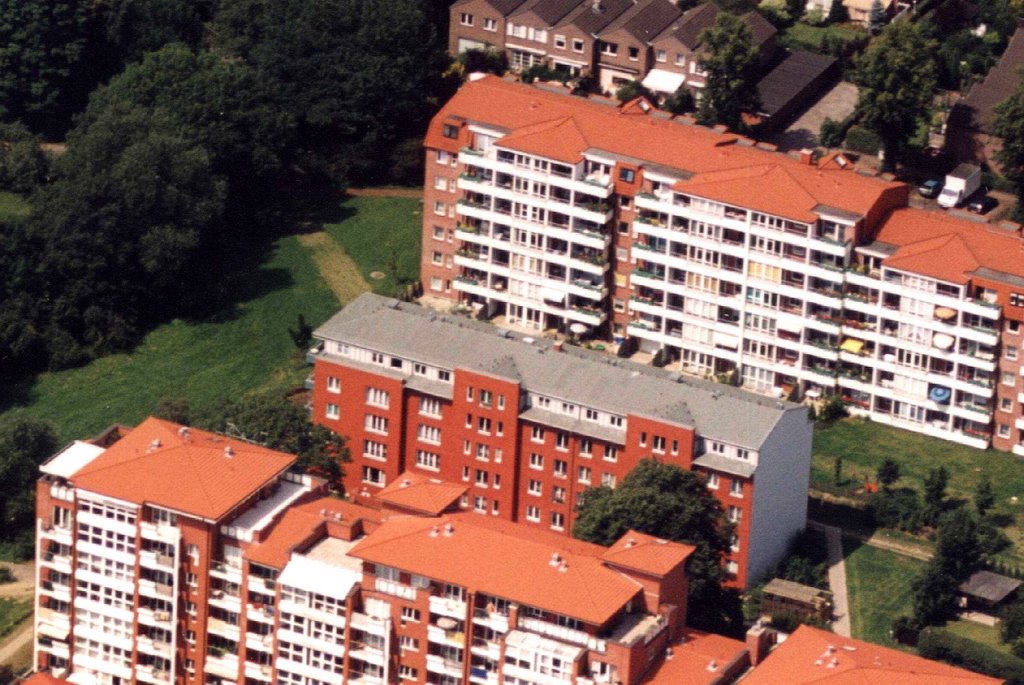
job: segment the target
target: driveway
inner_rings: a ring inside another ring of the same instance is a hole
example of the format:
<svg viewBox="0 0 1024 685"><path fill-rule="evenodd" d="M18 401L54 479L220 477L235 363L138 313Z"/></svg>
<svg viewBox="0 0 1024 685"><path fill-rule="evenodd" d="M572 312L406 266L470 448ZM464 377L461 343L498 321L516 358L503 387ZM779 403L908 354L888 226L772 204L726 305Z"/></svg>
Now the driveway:
<svg viewBox="0 0 1024 685"><path fill-rule="evenodd" d="M781 151L797 150L805 148L814 148L818 146L818 136L822 124L827 117L838 122L843 120L855 110L858 94L857 87L852 83L841 81L826 93L783 132L774 134L768 137L768 141L775 144Z"/></svg>

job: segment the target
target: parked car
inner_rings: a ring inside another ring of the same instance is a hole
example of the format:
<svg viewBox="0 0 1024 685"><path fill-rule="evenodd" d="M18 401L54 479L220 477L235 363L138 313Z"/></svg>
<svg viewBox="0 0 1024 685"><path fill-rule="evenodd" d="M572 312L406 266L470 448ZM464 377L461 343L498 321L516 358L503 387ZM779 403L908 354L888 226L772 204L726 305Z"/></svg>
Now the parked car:
<svg viewBox="0 0 1024 685"><path fill-rule="evenodd" d="M937 179L928 179L919 186L917 190L920 196L926 198L934 198L938 195L942 188L942 182Z"/></svg>
<svg viewBox="0 0 1024 685"><path fill-rule="evenodd" d="M993 198L987 195L983 195L971 201L967 206L968 211L978 214L986 214L998 205L998 202Z"/></svg>

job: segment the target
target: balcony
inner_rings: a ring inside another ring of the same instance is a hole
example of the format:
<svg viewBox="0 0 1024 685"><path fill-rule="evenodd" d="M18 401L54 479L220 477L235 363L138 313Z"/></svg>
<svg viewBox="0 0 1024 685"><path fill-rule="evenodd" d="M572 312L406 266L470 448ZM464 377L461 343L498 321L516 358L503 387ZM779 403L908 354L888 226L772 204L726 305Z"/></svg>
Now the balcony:
<svg viewBox="0 0 1024 685"><path fill-rule="evenodd" d="M39 532L39 538L46 540L51 540L59 544L69 546L73 543L72 531L70 527L66 527L53 525L46 526L42 525L42 521L40 519Z"/></svg>
<svg viewBox="0 0 1024 685"><path fill-rule="evenodd" d="M141 664L136 667L136 676L139 682L156 683L170 683L170 672L157 669L151 665L145 665Z"/></svg>
<svg viewBox="0 0 1024 685"><path fill-rule="evenodd" d="M441 616L445 616L461 620L466 619L467 605L464 600L454 599L441 596L431 596L429 599L429 606L430 612Z"/></svg>
<svg viewBox="0 0 1024 685"><path fill-rule="evenodd" d="M144 606L140 606L137 611L137 615L140 623L151 625L169 630L171 627L171 613L167 611L159 611Z"/></svg>
<svg viewBox="0 0 1024 685"><path fill-rule="evenodd" d="M246 660L244 674L247 679L252 679L267 682L272 682L273 668L269 665L261 665Z"/></svg>
<svg viewBox="0 0 1024 685"><path fill-rule="evenodd" d="M247 604L246 611L246 616L249 621L255 621L273 624L274 620L274 606Z"/></svg>
<svg viewBox="0 0 1024 685"><path fill-rule="evenodd" d="M168 598L173 596L173 586L146 579L140 579L138 585L140 593L146 595L157 597L164 597Z"/></svg>
<svg viewBox="0 0 1024 685"><path fill-rule="evenodd" d="M438 625L428 625L428 640L435 643L460 648L465 647L465 632L453 629L445 629Z"/></svg>
<svg viewBox="0 0 1024 685"><path fill-rule="evenodd" d="M221 650L212 647L210 652L205 659L206 672L224 678L234 681L238 679L239 663L238 656L234 654L225 653Z"/></svg>
<svg viewBox="0 0 1024 685"><path fill-rule="evenodd" d="M488 611L481 608L474 609L474 623L484 626L501 633L506 633L509 629L509 619L507 613L495 611Z"/></svg>
<svg viewBox="0 0 1024 685"><path fill-rule="evenodd" d="M597 639L582 631L569 628L545 621L529 617L521 617L518 621L518 629L536 633L545 636L582 646L589 646L593 641L596 649Z"/></svg>
<svg viewBox="0 0 1024 685"><path fill-rule="evenodd" d="M377 644L354 641L350 643L349 656L353 659L357 659L361 661L383 667L386 663L386 659L382 647L383 642L379 647Z"/></svg>
<svg viewBox="0 0 1024 685"><path fill-rule="evenodd" d="M374 588L376 591L380 592L404 599L414 601L416 598L416 589L411 586L402 584L382 578L376 578Z"/></svg>
<svg viewBox="0 0 1024 685"><path fill-rule="evenodd" d="M139 651L168 658L171 656L171 647L170 643L162 641L155 641L149 637L139 635L135 641Z"/></svg>
<svg viewBox="0 0 1024 685"><path fill-rule="evenodd" d="M139 552L140 565L161 570L174 571L174 558L151 550L143 550Z"/></svg>
<svg viewBox="0 0 1024 685"><path fill-rule="evenodd" d="M428 671L439 674L461 679L462 675L462 663L458 661L433 654L428 654L426 658L426 666Z"/></svg>

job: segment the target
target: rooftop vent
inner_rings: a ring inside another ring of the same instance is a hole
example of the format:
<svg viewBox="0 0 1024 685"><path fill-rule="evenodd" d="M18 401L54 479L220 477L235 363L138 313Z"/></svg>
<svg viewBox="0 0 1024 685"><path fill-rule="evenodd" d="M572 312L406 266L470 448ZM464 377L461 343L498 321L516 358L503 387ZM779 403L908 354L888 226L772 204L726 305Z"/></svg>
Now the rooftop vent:
<svg viewBox="0 0 1024 685"><path fill-rule="evenodd" d="M233 448L229 445L224 447L224 453L225 457L230 458L234 457L234 452Z"/></svg>
<svg viewBox="0 0 1024 685"><path fill-rule="evenodd" d="M635 546L637 544L635 539L633 538L628 538L625 544L626 549L627 548L631 548Z"/></svg>
<svg viewBox="0 0 1024 685"><path fill-rule="evenodd" d="M178 434L180 438L186 439L190 437L190 431L189 427L185 426L181 426L178 430Z"/></svg>
<svg viewBox="0 0 1024 685"><path fill-rule="evenodd" d="M716 661L715 660L711 660L707 666L707 670L710 672L714 672L718 670L718 665Z"/></svg>
<svg viewBox="0 0 1024 685"><path fill-rule="evenodd" d="M444 527L444 535L449 537L453 535L455 531L453 524L449 522Z"/></svg>
<svg viewBox="0 0 1024 685"><path fill-rule="evenodd" d="M430 531L429 535L431 536L429 537L438 537L440 533L440 530L438 526L433 526Z"/></svg>
<svg viewBox="0 0 1024 685"><path fill-rule="evenodd" d="M564 573L568 572L568 565L567 563L563 561L558 567L559 572Z"/></svg>
<svg viewBox="0 0 1024 685"><path fill-rule="evenodd" d="M672 659L673 655L674 655L673 650L671 646L670 646L666 648L665 653L665 659L668 660Z"/></svg>
<svg viewBox="0 0 1024 685"><path fill-rule="evenodd" d="M159 449L161 446L161 442L159 438L155 438L157 439L152 440L150 444L150 449L153 450Z"/></svg>
<svg viewBox="0 0 1024 685"><path fill-rule="evenodd" d="M553 553L549 562L550 566L554 567L560 564L562 560L559 554L556 552Z"/></svg>
<svg viewBox="0 0 1024 685"><path fill-rule="evenodd" d="M412 484L410 479L404 479L401 483L401 487L403 488L407 488L408 487Z"/></svg>

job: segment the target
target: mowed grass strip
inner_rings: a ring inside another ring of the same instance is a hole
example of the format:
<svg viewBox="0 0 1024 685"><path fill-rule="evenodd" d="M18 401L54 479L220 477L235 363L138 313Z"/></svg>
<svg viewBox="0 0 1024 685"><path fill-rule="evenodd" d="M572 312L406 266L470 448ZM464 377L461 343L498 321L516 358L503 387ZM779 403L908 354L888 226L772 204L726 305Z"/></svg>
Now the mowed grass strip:
<svg viewBox="0 0 1024 685"><path fill-rule="evenodd" d="M359 196L346 198L341 201L338 211L343 218L339 222L326 224L324 229L358 265L362 276L375 293L388 296L398 296L406 284L418 281L421 246L422 224L422 202L420 198ZM383 274L383 278L375 278L370 275L376 272Z"/></svg>
<svg viewBox="0 0 1024 685"><path fill-rule="evenodd" d="M183 397L199 411L259 388L296 386L309 372L301 352L296 350L287 329L295 326L299 312L316 326L337 310L339 302L323 280L311 257L294 236L277 241L272 257L262 267L251 274L248 290L257 294L210 321L197 323L177 320L152 330L132 353L106 356L80 368L41 374L27 387L0 389L0 394L21 402L4 414L28 414L51 421L64 441L91 436L113 423L133 424L152 413L161 397Z"/></svg>
<svg viewBox="0 0 1024 685"><path fill-rule="evenodd" d="M892 620L898 616L912 613L911 583L924 567L925 562L858 543L845 538L843 542L852 637L888 646L894 646L888 636Z"/></svg>
<svg viewBox="0 0 1024 685"><path fill-rule="evenodd" d="M309 252L316 265L323 280L341 303L347 303L361 294L369 291L370 287L361 275L358 266L352 259L330 235L325 232L317 232L299 236L298 240Z"/></svg>
<svg viewBox="0 0 1024 685"><path fill-rule="evenodd" d="M20 195L4 191L0 191L0 220L11 218L18 218L26 216L30 210L30 206L25 198Z"/></svg>

